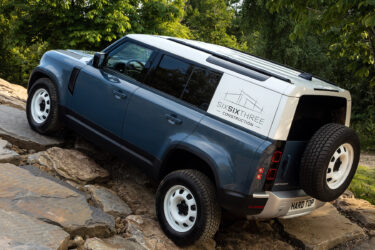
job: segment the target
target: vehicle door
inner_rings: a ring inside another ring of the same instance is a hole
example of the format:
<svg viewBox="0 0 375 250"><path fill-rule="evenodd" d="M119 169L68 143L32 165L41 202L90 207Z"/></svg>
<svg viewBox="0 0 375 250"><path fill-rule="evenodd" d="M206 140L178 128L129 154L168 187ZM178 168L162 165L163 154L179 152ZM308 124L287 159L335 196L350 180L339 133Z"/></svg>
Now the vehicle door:
<svg viewBox="0 0 375 250"><path fill-rule="evenodd" d="M160 159L167 148L191 134L204 115L207 109L221 76L220 74L212 75L207 75L206 70L195 66L190 62L184 60L171 55L160 55L160 60L157 66L149 76L144 87L139 88L134 94L130 103L125 122L124 131L124 138L129 142L142 149L158 159ZM208 76L214 79L210 84L206 80Z"/></svg>
<svg viewBox="0 0 375 250"><path fill-rule="evenodd" d="M134 83L145 78L152 56L155 51L149 48L132 41L126 41L109 52L102 68L99 69L89 65L81 69L76 82L72 100L72 109L86 122L93 126L98 130L103 129L121 138L124 117L130 97L134 91L139 87Z"/></svg>

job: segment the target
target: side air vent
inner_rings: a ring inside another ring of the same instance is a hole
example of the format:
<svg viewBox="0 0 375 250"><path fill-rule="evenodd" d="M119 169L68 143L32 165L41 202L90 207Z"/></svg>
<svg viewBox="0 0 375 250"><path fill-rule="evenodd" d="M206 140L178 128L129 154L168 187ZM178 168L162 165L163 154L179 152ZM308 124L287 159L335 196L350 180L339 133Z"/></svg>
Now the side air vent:
<svg viewBox="0 0 375 250"><path fill-rule="evenodd" d="M80 68L74 67L76 68L73 68L70 78L68 86L68 88L71 94L73 94L76 81L80 71Z"/></svg>

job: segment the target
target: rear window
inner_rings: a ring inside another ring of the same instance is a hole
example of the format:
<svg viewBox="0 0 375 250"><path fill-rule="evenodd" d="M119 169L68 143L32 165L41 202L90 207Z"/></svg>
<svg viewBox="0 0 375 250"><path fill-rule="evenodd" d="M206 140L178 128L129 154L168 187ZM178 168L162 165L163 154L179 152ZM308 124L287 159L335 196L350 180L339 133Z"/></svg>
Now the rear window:
<svg viewBox="0 0 375 250"><path fill-rule="evenodd" d="M182 95L183 100L206 111L213 96L217 86L221 78L221 74L216 73L205 69L204 68L194 67L187 85Z"/></svg>

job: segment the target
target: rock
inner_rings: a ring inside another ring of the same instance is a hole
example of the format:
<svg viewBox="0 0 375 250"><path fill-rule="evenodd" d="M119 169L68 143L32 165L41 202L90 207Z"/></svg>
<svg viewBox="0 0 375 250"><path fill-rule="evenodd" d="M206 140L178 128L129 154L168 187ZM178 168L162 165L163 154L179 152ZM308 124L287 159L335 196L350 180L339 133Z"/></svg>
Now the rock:
<svg viewBox="0 0 375 250"><path fill-rule="evenodd" d="M355 198L355 197L354 193L347 189L340 197L341 198Z"/></svg>
<svg viewBox="0 0 375 250"><path fill-rule="evenodd" d="M90 194L91 194L92 200L102 208L104 212L114 216L117 217L127 216L132 213L131 209L129 207L123 200L119 198L115 192L107 188L96 185L86 185L85 187Z"/></svg>
<svg viewBox="0 0 375 250"><path fill-rule="evenodd" d="M75 236L73 240L70 240L69 245L69 249L77 248L75 249L79 250L83 250L84 249L84 245L85 241L81 236Z"/></svg>
<svg viewBox="0 0 375 250"><path fill-rule="evenodd" d="M59 145L63 143L63 141L55 138L49 137L44 136L37 133L30 128L28 124L25 111L3 105L0 105L0 137L8 141L13 144L25 149L32 149L40 151L50 147Z"/></svg>
<svg viewBox="0 0 375 250"><path fill-rule="evenodd" d="M35 167L20 168L10 164L0 164L0 209L17 212L61 227L72 236L108 237L114 233L114 220L112 216L106 214L99 209L91 206L87 202L85 196L77 190L70 186L49 176Z"/></svg>
<svg viewBox="0 0 375 250"><path fill-rule="evenodd" d="M356 245L356 246L349 248L346 249L361 250L374 250L375 246L375 238L370 238L372 239L366 240L365 241L361 243Z"/></svg>
<svg viewBox="0 0 375 250"><path fill-rule="evenodd" d="M0 163L9 163L18 164L20 160L20 157L18 153L10 149L9 150L10 144L10 143L4 140L0 139Z"/></svg>
<svg viewBox="0 0 375 250"><path fill-rule="evenodd" d="M0 209L0 249L50 249L68 249L68 244L70 236L59 227L54 225L48 224L28 216L11 211L5 211Z"/></svg>
<svg viewBox="0 0 375 250"><path fill-rule="evenodd" d="M54 147L49 149L44 153L35 156L34 158L39 164L44 165L48 168L55 170L58 174L67 179L81 184L85 184L91 182L98 181L96 182L103 181L108 179L109 175L108 171L102 168L93 160L84 154L78 151L69 149L65 149Z"/></svg>
<svg viewBox="0 0 375 250"><path fill-rule="evenodd" d="M144 250L146 249L137 243L129 240L127 240L119 236L113 236L115 237L105 239L93 238L87 239L85 243L84 248L86 250Z"/></svg>
<svg viewBox="0 0 375 250"><path fill-rule="evenodd" d="M148 249L155 249L153 250L162 249L176 249L177 247L170 239L166 237L164 233L161 230L157 222L154 220L148 218L144 218L138 215L131 215L126 218L127 226L126 234L126 238L130 239L138 243L144 247Z"/></svg>
<svg viewBox="0 0 375 250"><path fill-rule="evenodd" d="M26 109L27 89L19 85L13 84L10 83L2 79L0 79L0 104L4 104L10 106L20 109Z"/></svg>
<svg viewBox="0 0 375 250"><path fill-rule="evenodd" d="M127 227L125 235L127 239L129 239L138 243L147 249L160 250L165 250L179 249L163 232L160 228L158 223L156 220L145 217L138 215L131 215L126 217ZM185 249L196 250L215 249L216 242L211 239L205 242L198 243Z"/></svg>
<svg viewBox="0 0 375 250"><path fill-rule="evenodd" d="M144 175L141 173L136 173L136 170L134 175L128 174L127 170L130 168L127 168L125 172L111 174L117 176L121 176L121 178L115 179L110 182L112 189L117 193L120 198L126 202L135 214L145 215L150 218L156 218L156 215L154 207L156 188L150 188L146 185L139 184L136 180L138 175ZM122 168L123 171L125 168Z"/></svg>
<svg viewBox="0 0 375 250"><path fill-rule="evenodd" d="M372 230L375 229L375 206L368 202L368 201L360 199L346 198L340 198L335 201L335 204L339 210L354 220L359 222L362 225L368 229Z"/></svg>
<svg viewBox="0 0 375 250"><path fill-rule="evenodd" d="M359 239L367 237L366 236L362 228L361 228L343 216L339 214L335 207L331 204L327 204L321 208L314 211L308 215L291 219L281 219L279 220L283 227L285 232L293 239L299 242L307 249L330 249L344 242Z"/></svg>
<svg viewBox="0 0 375 250"><path fill-rule="evenodd" d="M223 249L233 250L240 249L269 249L267 250L276 249L295 249L290 245L283 241L277 231L273 229L272 225L275 224L273 220L267 221L269 220L263 221L251 220L239 219L235 221L229 219L223 220L221 228L215 237L217 244Z"/></svg>
<svg viewBox="0 0 375 250"><path fill-rule="evenodd" d="M51 175L56 176L57 174L54 168L53 169L53 164L50 159L49 159L47 154L46 151L43 151L39 152L27 155L28 156L23 156L24 160L23 162L24 162L28 165L32 165L37 167L43 171Z"/></svg>

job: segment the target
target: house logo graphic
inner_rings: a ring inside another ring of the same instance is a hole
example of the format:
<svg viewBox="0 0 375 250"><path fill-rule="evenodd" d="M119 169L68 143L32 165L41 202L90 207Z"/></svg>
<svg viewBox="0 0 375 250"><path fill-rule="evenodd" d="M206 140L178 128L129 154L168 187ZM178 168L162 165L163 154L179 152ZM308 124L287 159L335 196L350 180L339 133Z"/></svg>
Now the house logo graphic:
<svg viewBox="0 0 375 250"><path fill-rule="evenodd" d="M262 113L263 112L263 108L256 99L253 98L242 90L241 89L240 93L228 93L230 92L225 93L224 100L235 104L240 106L244 108L258 113Z"/></svg>

